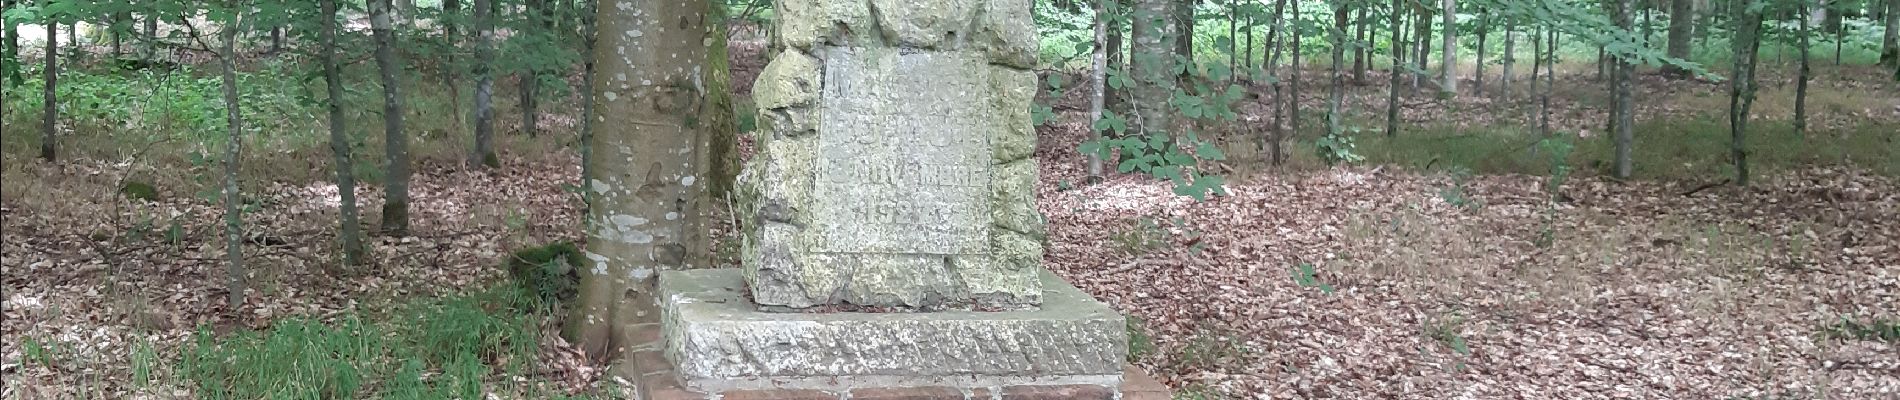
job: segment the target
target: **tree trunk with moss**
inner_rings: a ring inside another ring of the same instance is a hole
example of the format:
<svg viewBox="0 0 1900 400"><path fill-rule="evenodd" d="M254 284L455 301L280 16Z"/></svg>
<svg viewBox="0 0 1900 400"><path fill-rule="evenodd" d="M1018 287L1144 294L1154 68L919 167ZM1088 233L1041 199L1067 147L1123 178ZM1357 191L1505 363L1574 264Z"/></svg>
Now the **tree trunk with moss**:
<svg viewBox="0 0 1900 400"><path fill-rule="evenodd" d="M710 93L703 83L708 74L706 41L715 29L706 16L710 1L693 1L684 5L634 1L630 7L602 7L596 10L599 36L592 56L597 64L595 96L597 124L588 147L596 153L588 162L595 175L582 184L588 199L586 256L589 264L581 269L581 288L563 332L569 341L596 358L615 358L634 342L631 325L653 320L639 309L636 302L652 301L651 284L659 271L695 268L704 257L706 238L700 216L706 196L706 125L699 120L711 105ZM663 23L666 29L648 28Z"/></svg>
<svg viewBox="0 0 1900 400"><path fill-rule="evenodd" d="M728 198L737 175L740 171L739 135L733 103L729 90L731 78L728 55L728 32L723 6L713 6L708 9L708 18L711 30L705 63L708 79L706 79L708 103L703 112L710 152L709 193L714 201L722 203Z"/></svg>

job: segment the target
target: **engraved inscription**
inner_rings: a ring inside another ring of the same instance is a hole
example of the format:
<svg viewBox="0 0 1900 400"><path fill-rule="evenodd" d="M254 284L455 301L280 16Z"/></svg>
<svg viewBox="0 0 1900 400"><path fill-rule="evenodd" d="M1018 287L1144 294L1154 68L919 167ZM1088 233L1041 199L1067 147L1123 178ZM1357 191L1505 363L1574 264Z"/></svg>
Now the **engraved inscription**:
<svg viewBox="0 0 1900 400"><path fill-rule="evenodd" d="M995 124L987 114L986 66L980 55L959 53L904 53L892 48L830 48L826 63L821 108L814 215L817 235L813 251L847 253L987 254L990 130Z"/></svg>

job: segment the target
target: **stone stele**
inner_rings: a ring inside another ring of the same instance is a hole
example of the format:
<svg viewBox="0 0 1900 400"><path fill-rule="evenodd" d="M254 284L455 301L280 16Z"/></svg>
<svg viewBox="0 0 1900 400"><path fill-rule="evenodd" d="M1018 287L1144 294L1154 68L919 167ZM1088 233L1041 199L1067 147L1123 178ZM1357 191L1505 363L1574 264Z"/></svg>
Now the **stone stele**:
<svg viewBox="0 0 1900 400"><path fill-rule="evenodd" d="M776 0L772 58L755 83L753 95L762 117L758 150L739 177L736 211L742 231L741 270L663 271L658 291L667 356L688 388L707 392L765 388L833 389L859 387L1046 385L1115 385L1121 377L1126 350L1125 320L1118 313L1042 269L1044 226L1035 203L1035 133L1029 110L1038 84L1033 70L1037 47L1030 0Z"/></svg>
<svg viewBox="0 0 1900 400"><path fill-rule="evenodd" d="M754 301L770 310L794 310L834 304L915 310L958 308L1018 309L1037 306L1042 292L1037 272L1042 255L1043 225L1034 205L1034 131L1029 111L1038 79L1021 61L1032 58L1035 47L1027 0L780 0L777 54L758 79L753 94L768 128L761 133L761 149L741 177L738 215L745 220L742 261ZM812 23L831 31L806 31Z"/></svg>

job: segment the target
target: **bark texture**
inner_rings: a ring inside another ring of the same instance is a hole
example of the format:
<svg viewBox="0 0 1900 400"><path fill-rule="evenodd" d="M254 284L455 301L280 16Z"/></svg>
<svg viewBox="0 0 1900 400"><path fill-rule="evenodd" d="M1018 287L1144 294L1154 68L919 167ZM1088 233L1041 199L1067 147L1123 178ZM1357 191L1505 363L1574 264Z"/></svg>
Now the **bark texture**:
<svg viewBox="0 0 1900 400"><path fill-rule="evenodd" d="M1666 54L1670 57L1686 60L1689 56L1694 18L1694 0L1671 0L1671 8L1669 14L1669 22L1666 41ZM1665 76L1678 79L1688 77L1691 73L1683 68L1672 65L1664 65L1663 70Z"/></svg>
<svg viewBox="0 0 1900 400"><path fill-rule="evenodd" d="M383 89L383 112L385 147L385 202L382 209L381 229L384 234L403 237L408 234L409 222L408 213L409 205L410 159L408 147L408 137L403 129L404 105L399 74L402 68L394 52L394 30L391 13L391 0L370 0L372 33L376 42L376 49L374 55Z"/></svg>
<svg viewBox="0 0 1900 400"><path fill-rule="evenodd" d="M472 167L481 168L492 168L500 166L492 144L494 128L494 110L492 102L494 74L493 70L495 33L493 27L493 20L495 16L495 6L492 0L473 0L473 32L476 36L475 61L471 72L474 76L475 82L472 115L474 126L474 146L467 163Z"/></svg>
<svg viewBox="0 0 1900 400"><path fill-rule="evenodd" d="M363 249L360 238L360 227L357 202L355 194L356 181L353 173L354 159L347 133L346 120L342 105L343 89L337 39L338 0L322 0L320 18L322 18L320 37L323 47L322 58L327 98L325 104L329 126L329 137L340 202L340 229L339 238L343 251L343 262L346 272L361 264Z"/></svg>
<svg viewBox="0 0 1900 400"><path fill-rule="evenodd" d="M224 158L223 185L224 220L226 233L227 301L234 310L245 302L245 277L242 254L242 230L240 205L242 198L237 178L238 163L241 152L243 121L241 116L235 64L235 44L238 28L221 26L221 47L218 55L221 72L223 98L227 123L227 139Z"/></svg>
<svg viewBox="0 0 1900 400"><path fill-rule="evenodd" d="M587 216L586 266L581 269L581 288L563 335L588 354L606 358L622 353L640 313L634 303L641 296L650 296L650 284L658 271L701 267L694 262L703 257L705 238L700 215L706 192L707 152L702 117L708 102L705 41L715 28L707 17L708 0L679 0L622 3L597 9L598 39L592 56L597 64L595 118L600 119L591 138L591 170L596 174L583 184L590 205Z"/></svg>

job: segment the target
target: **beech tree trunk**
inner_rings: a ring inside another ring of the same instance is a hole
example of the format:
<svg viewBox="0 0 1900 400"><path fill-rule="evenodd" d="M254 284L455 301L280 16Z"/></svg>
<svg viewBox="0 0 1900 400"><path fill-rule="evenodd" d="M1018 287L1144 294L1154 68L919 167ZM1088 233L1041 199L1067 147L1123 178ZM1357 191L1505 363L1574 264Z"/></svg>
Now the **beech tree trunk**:
<svg viewBox="0 0 1900 400"><path fill-rule="evenodd" d="M1611 115L1615 141L1615 177L1628 179L1632 173L1631 151L1633 139L1632 91L1630 79L1630 73L1634 66L1620 57L1611 57L1611 77L1613 88L1613 107ZM1630 8L1632 0L1611 0L1613 18L1616 25L1627 32L1632 26L1632 17Z"/></svg>
<svg viewBox="0 0 1900 400"><path fill-rule="evenodd" d="M235 43L239 29L234 26L220 27L221 45L218 56L221 69L222 92L227 122L227 138L224 161L223 182L224 221L226 230L226 248L228 305L233 309L238 309L245 301L245 277L242 256L241 191L238 181L238 163L241 152L241 135L243 123L235 69Z"/></svg>
<svg viewBox="0 0 1900 400"><path fill-rule="evenodd" d="M59 73L57 61L58 57L58 39L57 28L59 24L55 22L50 22L45 25L47 35L45 48L44 63L43 111L42 122L42 140L40 144L40 158L50 163L57 161L56 138L58 111L58 105L56 89Z"/></svg>
<svg viewBox="0 0 1900 400"><path fill-rule="evenodd" d="M1287 0L1275 0L1272 19L1267 38L1266 68L1271 70L1276 79L1270 87L1273 100L1271 127L1262 139L1265 149L1270 152L1271 164L1277 166L1283 163L1283 153L1281 143L1284 136L1284 119L1286 98L1282 90L1285 80L1279 72L1279 58L1282 53L1281 49L1286 41L1281 39L1281 28L1283 24Z"/></svg>
<svg viewBox="0 0 1900 400"><path fill-rule="evenodd" d="M1760 34L1763 16L1761 12L1751 12L1748 7L1733 7L1735 37L1732 43L1734 64L1731 71L1729 120L1731 129L1731 157L1736 173L1736 185L1748 186L1750 176L1746 159L1745 140L1749 113L1756 94L1755 69L1759 56Z"/></svg>
<svg viewBox="0 0 1900 400"><path fill-rule="evenodd" d="M1507 99L1513 96L1511 89L1511 85L1514 79L1513 72L1515 57L1516 31L1515 20L1507 20L1504 33L1504 48L1501 57L1501 72L1499 93Z"/></svg>
<svg viewBox="0 0 1900 400"><path fill-rule="evenodd" d="M1402 42L1400 25L1403 18L1403 0L1392 0L1392 10L1387 20L1390 25L1389 40L1389 47L1392 59L1388 81L1388 102L1386 112L1386 122L1385 133L1387 137L1395 137L1398 130L1399 102L1399 89L1401 81L1401 72L1403 64L1404 46Z"/></svg>
<svg viewBox="0 0 1900 400"><path fill-rule="evenodd" d="M1440 97L1449 98L1457 96L1457 70L1456 13L1456 0L1442 0L1442 15L1443 21L1442 46L1441 77L1443 82L1440 86Z"/></svg>
<svg viewBox="0 0 1900 400"><path fill-rule="evenodd" d="M1359 6L1356 30L1354 38L1354 52L1352 78L1355 82L1364 82L1367 67L1369 63L1370 46L1363 45L1368 42L1369 21L1371 8L1369 4Z"/></svg>
<svg viewBox="0 0 1900 400"><path fill-rule="evenodd" d="M1105 56L1107 68L1125 73L1130 73L1125 59L1123 27L1112 23L1107 30L1107 35L1104 41L1107 52ZM1104 90L1104 109L1123 114L1127 114L1122 90L1107 86ZM1115 2L1116 8L1125 10L1125 0L1109 0Z"/></svg>
<svg viewBox="0 0 1900 400"><path fill-rule="evenodd" d="M579 293L562 334L573 344L595 358L614 358L621 354L640 312L629 300L652 295L651 283L659 271L700 268L706 240L700 215L707 194L703 180L707 171L706 125L694 122L711 106L708 89L698 81L708 74L706 41L711 30L707 9L712 1L692 1L684 3L635 2L629 7L598 7L599 38L592 56L597 64L595 116L606 119L596 126L589 148L616 157L592 157L594 176L583 185L588 199L587 265L582 267ZM669 29L644 29L655 23L664 23ZM638 29L642 35L627 34Z"/></svg>
<svg viewBox="0 0 1900 400"><path fill-rule="evenodd" d="M1880 61L1881 65L1895 66L1900 64L1900 0L1886 0L1885 24Z"/></svg>
<svg viewBox="0 0 1900 400"><path fill-rule="evenodd" d="M442 26L445 41L451 49L443 55L442 79L449 94L451 132L458 136L466 132L466 120L463 114L463 100L460 94L461 82L464 68L458 61L456 56L460 51L464 39L460 30L461 0L441 0L442 16L438 21Z"/></svg>
<svg viewBox="0 0 1900 400"><path fill-rule="evenodd" d="M475 79L472 118L474 125L474 148L467 163L473 168L492 168L499 167L499 161L493 148L494 110L492 102L494 49L495 34L493 24L496 12L493 0L473 0L473 32L476 36L475 61L471 71Z"/></svg>
<svg viewBox="0 0 1900 400"><path fill-rule="evenodd" d="M519 108L521 112L521 131L530 137L538 137L538 95L540 72L534 66L527 66L517 74L518 80ZM544 0L525 0L525 6L524 15L528 21L529 32L522 32L527 34L546 33L548 20L545 15L547 8Z"/></svg>
<svg viewBox="0 0 1900 400"><path fill-rule="evenodd" d="M385 146L385 201L382 211L381 228L383 233L394 236L404 236L408 234L409 220L408 215L409 205L410 159L408 147L408 137L403 130L403 100L399 75L402 69L394 53L394 33L390 0L370 0L369 7L372 31L376 44L374 55L383 89L383 111Z"/></svg>
<svg viewBox="0 0 1900 400"><path fill-rule="evenodd" d="M1193 55L1196 11L1195 6L1199 0L1174 0L1172 4L1173 24L1177 33L1173 36L1176 48L1175 53L1192 61Z"/></svg>
<svg viewBox="0 0 1900 400"><path fill-rule="evenodd" d="M1331 87L1329 91L1326 121L1328 134L1339 135L1343 133L1341 123L1344 88L1345 49L1348 38L1345 34L1349 21L1351 12L1348 6L1343 2L1336 2L1333 6L1333 22L1336 29L1329 30L1329 40L1332 44L1331 49L1331 69L1330 73Z"/></svg>
<svg viewBox="0 0 1900 400"><path fill-rule="evenodd" d="M1484 72L1486 65L1485 61L1490 15L1488 8L1481 8L1477 31L1477 44L1476 49L1474 85L1473 90L1474 94L1481 96L1483 95Z"/></svg>
<svg viewBox="0 0 1900 400"><path fill-rule="evenodd" d="M1302 43L1303 31L1300 27L1301 15L1299 5L1299 0L1292 0L1292 27L1289 31L1291 35L1289 46L1291 46L1291 73L1289 81L1289 91L1287 107L1287 114L1289 130L1292 135L1298 135L1300 123L1300 90L1302 78Z"/></svg>
<svg viewBox="0 0 1900 400"><path fill-rule="evenodd" d="M354 272L355 267L361 265L363 248L361 243L357 201L355 194L356 181L353 171L354 164L351 144L348 137L345 116L342 105L343 87L337 39L338 0L321 0L321 27L320 38L323 48L322 58L327 98L325 102L328 117L329 139L332 152L340 203L340 228L339 239L342 247L345 272Z"/></svg>
<svg viewBox="0 0 1900 400"><path fill-rule="evenodd" d="M1097 44L1091 56L1090 105L1090 140L1099 142L1102 138L1102 131L1094 128L1094 122L1102 118L1105 105L1107 54L1112 52L1107 48L1109 18L1107 14L1108 7L1107 2L1115 0L1097 0L1094 6L1095 19L1094 28L1094 39ZM1103 160L1098 153L1089 153L1087 157L1086 170L1088 174L1087 183L1093 184L1103 180Z"/></svg>
<svg viewBox="0 0 1900 400"><path fill-rule="evenodd" d="M1694 20L1694 0L1671 0L1670 19L1666 35L1666 54L1670 57L1681 59L1686 59L1690 58L1691 32ZM1662 69L1665 76L1678 79L1686 78L1691 74L1687 69L1672 65L1665 65Z"/></svg>
<svg viewBox="0 0 1900 400"><path fill-rule="evenodd" d="M1132 58L1137 82L1132 92L1134 100L1131 105L1142 134L1167 134L1172 116L1168 103L1174 83L1175 75L1171 72L1173 61L1169 50L1177 50L1179 42L1174 39L1177 19L1172 14L1175 10L1170 0L1135 0L1132 32L1133 50L1136 55ZM1177 45L1174 49L1169 48L1171 44Z"/></svg>
<svg viewBox="0 0 1900 400"><path fill-rule="evenodd" d="M1797 81L1793 123L1795 134L1804 136L1807 126L1807 119L1806 104L1808 85L1811 74L1809 58L1809 51L1811 31L1810 26L1811 18L1808 12L1809 5L1808 0L1797 0L1798 30L1799 67Z"/></svg>
<svg viewBox="0 0 1900 400"><path fill-rule="evenodd" d="M1416 15L1413 24L1413 38L1407 42L1416 48L1416 56L1412 58L1417 71L1412 71L1410 85L1412 90L1415 94L1419 90L1423 72L1426 70L1432 36L1432 29L1430 19L1430 13L1422 9L1414 9Z"/></svg>

